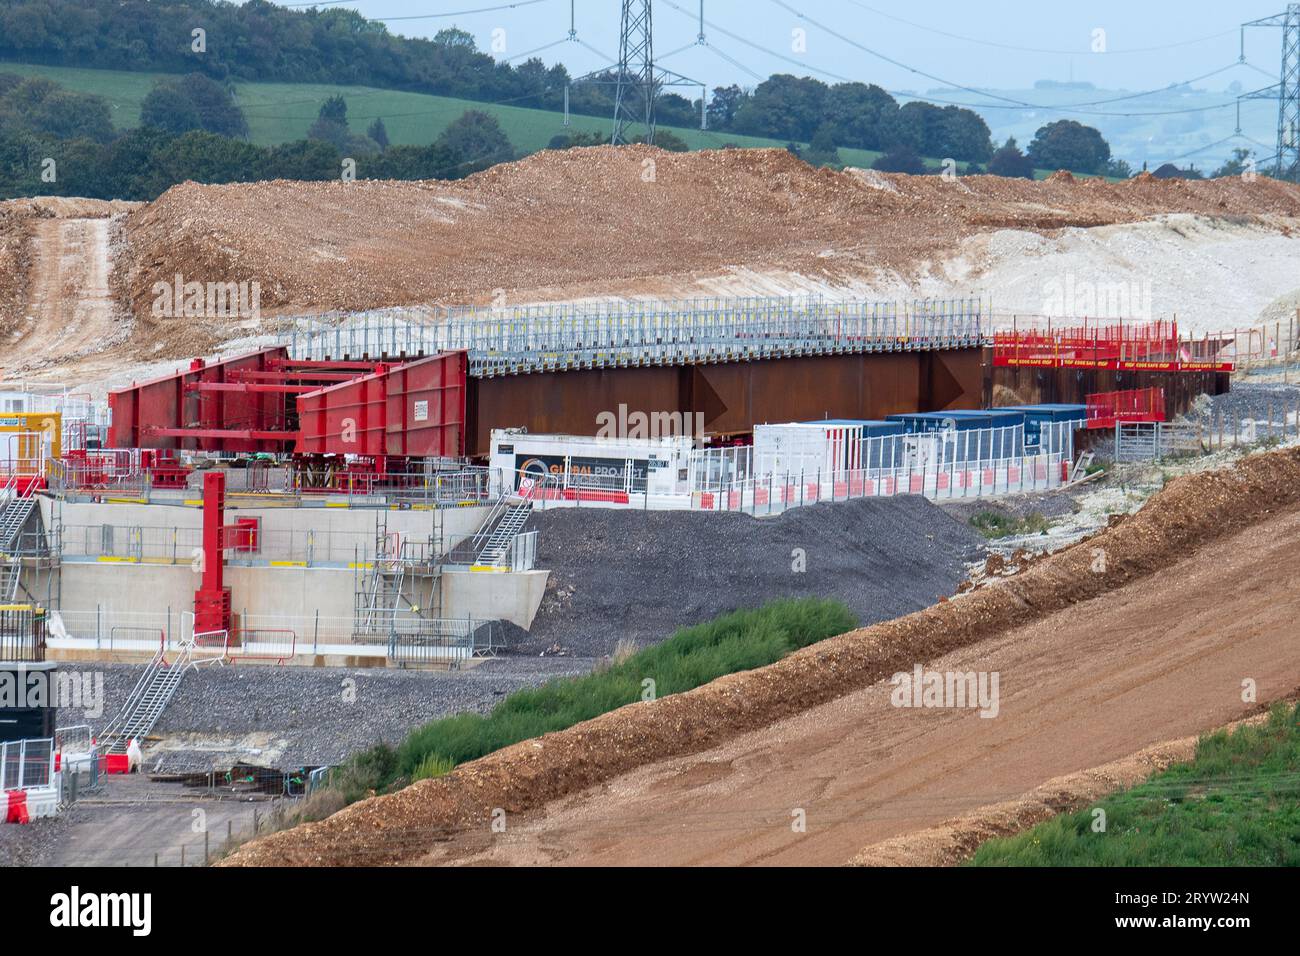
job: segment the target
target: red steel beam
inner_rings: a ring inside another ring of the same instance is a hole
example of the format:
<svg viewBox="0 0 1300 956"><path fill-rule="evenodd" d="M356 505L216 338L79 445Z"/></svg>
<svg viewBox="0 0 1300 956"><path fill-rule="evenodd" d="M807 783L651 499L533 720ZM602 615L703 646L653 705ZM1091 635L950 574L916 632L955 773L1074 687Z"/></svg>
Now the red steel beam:
<svg viewBox="0 0 1300 956"><path fill-rule="evenodd" d="M293 442L297 440L299 433L295 431L287 431L193 428L177 428L147 427L143 430L147 436L163 438L186 438L198 440L222 440L263 442Z"/></svg>
<svg viewBox="0 0 1300 956"><path fill-rule="evenodd" d="M237 370L231 373L234 381L273 381L282 382L288 379L300 379L305 381L330 382L349 381L369 372L369 369L330 372L309 370L298 372L288 369L267 371L251 370Z"/></svg>
<svg viewBox="0 0 1300 956"><path fill-rule="evenodd" d="M184 389L188 392L219 392L281 394L300 394L320 389L320 384L300 384L296 385L278 384L260 384L235 381L237 382L201 382L187 384Z"/></svg>

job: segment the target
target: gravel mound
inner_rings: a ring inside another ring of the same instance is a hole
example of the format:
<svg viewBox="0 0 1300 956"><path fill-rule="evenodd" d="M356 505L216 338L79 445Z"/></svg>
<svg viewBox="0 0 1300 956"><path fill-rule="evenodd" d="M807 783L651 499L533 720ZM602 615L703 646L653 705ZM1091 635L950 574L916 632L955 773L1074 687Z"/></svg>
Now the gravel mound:
<svg viewBox="0 0 1300 956"><path fill-rule="evenodd" d="M1199 421L1208 426L1220 420L1229 428L1232 422L1251 420L1262 425L1268 421L1280 427L1286 415L1293 415L1300 404L1300 387L1291 385L1241 382L1235 380L1230 391L1222 395L1200 397L1185 417L1192 421Z"/></svg>
<svg viewBox="0 0 1300 956"><path fill-rule="evenodd" d="M664 640L678 628L696 624L732 610L757 607L775 598L812 596L842 600L866 625L915 611L953 593L965 576L965 563L982 558L983 537L921 497L907 497L815 504L772 517L688 512L644 512L607 509L559 509L535 513L530 525L539 531L538 566L551 571L549 583L529 638L515 649L524 653L564 652L581 658L609 654L621 639L644 645Z"/></svg>
<svg viewBox="0 0 1300 956"><path fill-rule="evenodd" d="M410 729L436 718L462 712L488 713L505 695L524 687L537 686L552 678L585 672L591 663L562 658L542 659L492 659L472 668L454 672L406 670L202 665L187 674L153 732L163 743L146 748L145 766L152 771L161 759L163 771L202 770L239 761L284 769L337 763L353 753L382 741L398 744ZM143 671L143 665L99 665L104 674L104 715L88 721L98 730L116 714ZM80 711L63 710L58 721L64 726L88 722Z"/></svg>

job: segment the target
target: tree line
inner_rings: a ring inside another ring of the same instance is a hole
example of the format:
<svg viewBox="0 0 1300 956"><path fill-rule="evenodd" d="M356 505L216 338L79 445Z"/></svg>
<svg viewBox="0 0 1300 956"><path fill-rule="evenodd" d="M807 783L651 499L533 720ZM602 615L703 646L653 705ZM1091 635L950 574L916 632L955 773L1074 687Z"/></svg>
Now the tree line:
<svg viewBox="0 0 1300 956"><path fill-rule="evenodd" d="M514 66L478 50L473 35L453 27L439 31L432 39L397 37L383 24L341 7L289 9L261 0L238 4L199 0L0 0L0 58L37 63L183 74L198 73L225 84L235 80L354 84L556 110L563 108L565 92L574 79L561 63L549 67L536 57ZM901 105L880 86L862 83L827 84L812 78L778 73L749 91L734 85L714 89L706 104L669 91L658 97L658 120L663 126L698 127L702 110L713 130L809 144L816 136L837 146L908 153L980 163L989 162L995 150L986 122L971 109L913 101ZM572 113L610 116L614 74L607 72L571 86L569 104Z"/></svg>
<svg viewBox="0 0 1300 956"><path fill-rule="evenodd" d="M515 158L515 150L495 118L479 110L468 110L427 146L391 146L381 120L371 124L366 134L355 133L348 125L346 104L340 96L325 101L307 139L266 148L233 134L247 128L242 115L222 86L201 74L162 81L142 103L142 126L119 134L113 131L107 102L100 96L69 92L51 81L0 72L0 198L45 195L151 200L172 186L188 180L209 183L249 182L273 179L324 181L351 175L361 179L456 179Z"/></svg>

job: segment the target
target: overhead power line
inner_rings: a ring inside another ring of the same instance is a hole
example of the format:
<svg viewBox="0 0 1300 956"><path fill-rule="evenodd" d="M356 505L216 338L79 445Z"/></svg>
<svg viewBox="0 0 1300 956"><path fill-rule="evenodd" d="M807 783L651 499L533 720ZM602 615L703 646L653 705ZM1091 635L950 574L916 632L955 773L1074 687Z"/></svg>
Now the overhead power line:
<svg viewBox="0 0 1300 956"><path fill-rule="evenodd" d="M976 95L994 98L997 102L975 103L907 92L882 87L893 96L940 105L949 105L975 109L1028 109L1038 111L1071 113L1079 115L1120 118L1179 115L1207 112L1235 107L1235 101L1198 107L1189 107L1167 110L1124 112L1080 109L1068 106L1037 104L989 93L974 87L958 84L902 64L902 68L950 86ZM801 69L840 82L848 83L861 81L818 66L808 61L781 53L711 22L705 21L710 29L772 58L792 64ZM672 0L660 0L668 7L694 19L696 15L685 10ZM877 53L847 38L847 42L875 55ZM837 31L828 31L837 36Z"/></svg>
<svg viewBox="0 0 1300 956"><path fill-rule="evenodd" d="M1167 91L1169 87L1090 102L1056 105L1038 104L988 91L949 79L913 66L865 45L835 29L824 24L792 6L784 0L769 0L775 5L861 51L914 74L963 91L986 97L1021 108L1065 112L1075 112L1084 115L1163 115L1159 113L1114 114L1107 111L1092 113L1081 110L1080 107L1098 105L1141 97ZM1199 79L1219 74L1240 64L1233 63L1212 71ZM1225 108L1234 104L1226 103L1219 106L1201 109L1212 109Z"/></svg>
<svg viewBox="0 0 1300 956"><path fill-rule="evenodd" d="M1077 49L1055 49L1015 45L958 34L921 24L880 10L858 0L845 0L853 5L881 17L930 33L965 42L1013 51L1057 55L1080 55L1090 51ZM1111 56L1120 55L1145 54L1193 45L1235 34L1235 28L1192 39L1152 46L1121 49L1116 50L1107 48L1105 55Z"/></svg>

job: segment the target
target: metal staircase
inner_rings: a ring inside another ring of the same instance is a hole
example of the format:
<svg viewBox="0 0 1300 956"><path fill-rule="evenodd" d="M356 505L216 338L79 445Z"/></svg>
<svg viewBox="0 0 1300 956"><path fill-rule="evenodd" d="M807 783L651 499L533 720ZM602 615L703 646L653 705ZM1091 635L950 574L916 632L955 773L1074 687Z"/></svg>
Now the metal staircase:
<svg viewBox="0 0 1300 956"><path fill-rule="evenodd" d="M179 654L173 662L167 662L161 648L153 658L118 714L102 733L100 742L106 753L125 753L131 740L143 740L156 724L185 675L193 664L194 645L192 641L181 642Z"/></svg>
<svg viewBox="0 0 1300 956"><path fill-rule="evenodd" d="M15 544L30 520L38 504L38 498L14 496L0 502L0 551L9 554L17 550Z"/></svg>
<svg viewBox="0 0 1300 956"><path fill-rule="evenodd" d="M0 568L0 604L11 604L17 602L24 552L23 534L34 518L39 521L39 500L34 496L21 494L15 477L11 477L0 491L0 560L3 564ZM43 541L33 553L44 553Z"/></svg>
<svg viewBox="0 0 1300 956"><path fill-rule="evenodd" d="M505 560L514 539L522 531L531 515L533 506L531 499L526 499L508 507L495 526L491 529L478 553L476 565L487 567L498 567Z"/></svg>

